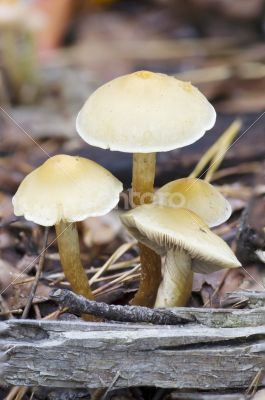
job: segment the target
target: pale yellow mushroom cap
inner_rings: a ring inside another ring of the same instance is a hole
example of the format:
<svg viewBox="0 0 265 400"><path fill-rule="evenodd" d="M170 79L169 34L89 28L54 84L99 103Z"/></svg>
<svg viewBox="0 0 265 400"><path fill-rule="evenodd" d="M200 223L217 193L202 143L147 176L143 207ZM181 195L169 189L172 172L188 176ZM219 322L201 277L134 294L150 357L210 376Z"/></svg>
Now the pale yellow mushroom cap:
<svg viewBox="0 0 265 400"><path fill-rule="evenodd" d="M44 226L50 226L54 225L62 220L68 222L81 221L88 217L104 215L116 206L119 200L119 195L122 190L122 183L117 179L108 171L96 163L90 160L76 156L61 155L57 155L48 159L47 161L24 178L12 200L14 208L15 215L19 216L23 216L28 220Z"/></svg>
<svg viewBox="0 0 265 400"><path fill-rule="evenodd" d="M224 268L234 268L242 266L228 245L219 237L209 230L208 226L194 213L188 209L180 208L173 208L151 204L137 207L121 216L122 222L135 238L146 245L151 248L159 254L163 255L170 249L179 248L187 252L190 256L192 260L192 268L194 272L209 273Z"/></svg>
<svg viewBox="0 0 265 400"><path fill-rule="evenodd" d="M103 148L125 152L133 152L144 153L164 151L168 151L188 145L196 141L203 136L205 132L213 127L216 117L215 110L202 93L188 82L184 82L168 75L146 71L141 71L119 77L102 86L93 93L88 99L79 113L76 122L77 131L84 140L91 145Z"/></svg>
<svg viewBox="0 0 265 400"><path fill-rule="evenodd" d="M168 183L155 192L154 203L170 207L186 208L197 214L207 225L211 227L219 225L227 220L231 215L231 208L230 204L214 186L203 180L194 178L183 178Z"/></svg>

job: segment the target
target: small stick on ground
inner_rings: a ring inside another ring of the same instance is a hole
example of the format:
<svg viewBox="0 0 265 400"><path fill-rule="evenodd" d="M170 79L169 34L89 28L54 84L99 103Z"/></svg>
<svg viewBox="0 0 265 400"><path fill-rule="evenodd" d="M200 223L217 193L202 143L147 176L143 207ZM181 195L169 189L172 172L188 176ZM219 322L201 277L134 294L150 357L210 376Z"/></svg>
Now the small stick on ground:
<svg viewBox="0 0 265 400"><path fill-rule="evenodd" d="M44 238L43 249L42 249L40 258L35 278L33 285L32 285L28 300L23 312L22 317L23 318L27 318L33 300L37 289L38 284L43 268L45 259L45 255L47 246L48 235L49 229L47 226L44 233Z"/></svg>
<svg viewBox="0 0 265 400"><path fill-rule="evenodd" d="M163 309L151 309L146 307L134 306L109 305L105 303L88 300L82 296L79 296L70 291L63 289L55 289L50 294L50 298L60 305L62 307L67 307L69 310L78 314L89 314L110 320L122 322L131 322L138 323L142 322L163 325L173 325L191 322L191 319L177 316L169 310Z"/></svg>

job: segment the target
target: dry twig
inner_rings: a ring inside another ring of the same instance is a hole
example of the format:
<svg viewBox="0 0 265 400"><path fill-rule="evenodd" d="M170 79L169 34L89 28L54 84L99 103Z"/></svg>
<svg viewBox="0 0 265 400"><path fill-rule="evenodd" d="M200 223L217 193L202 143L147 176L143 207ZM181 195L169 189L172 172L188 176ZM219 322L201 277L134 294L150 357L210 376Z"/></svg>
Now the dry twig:
<svg viewBox="0 0 265 400"><path fill-rule="evenodd" d="M90 314L99 317L115 321L126 322L142 322L163 325L174 325L192 321L189 319L177 316L169 310L163 309L152 309L145 307L135 306L107 305L109 304L94 301L90 301L82 296L79 296L70 291L62 289L56 289L50 293L50 298L60 305L62 307L66 307L73 312L80 314Z"/></svg>
<svg viewBox="0 0 265 400"><path fill-rule="evenodd" d="M37 289L38 284L42 271L44 265L46 248L47 246L48 234L49 230L47 226L45 229L44 235L44 239L43 248L41 252L39 264L37 270L37 271L33 285L32 285L28 300L23 312L22 317L23 318L27 318L33 300Z"/></svg>

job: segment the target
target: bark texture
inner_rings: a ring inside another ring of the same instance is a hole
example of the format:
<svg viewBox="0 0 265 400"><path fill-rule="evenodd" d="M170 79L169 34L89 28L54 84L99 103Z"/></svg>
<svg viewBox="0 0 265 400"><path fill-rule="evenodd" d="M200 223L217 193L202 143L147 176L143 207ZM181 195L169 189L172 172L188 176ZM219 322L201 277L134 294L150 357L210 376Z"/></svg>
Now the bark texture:
<svg viewBox="0 0 265 400"><path fill-rule="evenodd" d="M265 308L248 310L214 310L176 309L176 315L192 317L193 321L184 325L168 326L110 323L99 323L14 320L0 323L0 350L1 354L0 375L0 383L27 386L46 386L70 388L95 388L139 386L152 386L192 390L227 390L247 388L256 376L260 374L259 385L265 385L263 370L265 363Z"/></svg>

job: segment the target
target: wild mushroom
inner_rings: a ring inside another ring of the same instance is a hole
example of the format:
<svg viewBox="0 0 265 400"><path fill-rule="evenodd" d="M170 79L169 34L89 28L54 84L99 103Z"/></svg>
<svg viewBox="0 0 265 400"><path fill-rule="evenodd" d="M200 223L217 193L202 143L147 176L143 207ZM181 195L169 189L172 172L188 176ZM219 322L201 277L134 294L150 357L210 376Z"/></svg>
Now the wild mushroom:
<svg viewBox="0 0 265 400"><path fill-rule="evenodd" d="M184 306L189 298L192 287L192 272L209 273L224 268L235 268L241 265L227 244L220 238L209 230L208 226L194 213L188 209L180 208L173 208L153 204L141 206L122 215L121 218L122 222L135 238L154 250L158 254L165 257L164 272L164 276L159 288L155 304L155 307L165 307Z"/></svg>
<svg viewBox="0 0 265 400"><path fill-rule="evenodd" d="M195 178L182 178L168 183L155 192L154 199L154 203L169 207L182 208L186 208L197 214L210 228L221 224L229 218L231 214L231 208L230 204L214 186L203 180Z"/></svg>
<svg viewBox="0 0 265 400"><path fill-rule="evenodd" d="M214 126L216 115L214 109L200 91L189 83L178 80L168 75L146 71L140 71L116 78L96 90L88 99L77 116L76 126L79 134L88 144L107 149L133 153L133 168L132 187L134 204L139 205L151 202L155 175L156 152L167 151L189 145L203 136L205 132ZM142 270L142 275L139 289L133 301L134 304L143 305L149 305L153 303L161 280L160 265L160 260L152 251L141 244L140 251Z"/></svg>
<svg viewBox="0 0 265 400"><path fill-rule="evenodd" d="M107 170L91 160L75 156L57 155L51 158L24 178L13 198L14 213L18 216L23 216L28 220L44 226L55 226L60 257L64 273L72 288L76 293L91 299L93 298L88 279L81 262L77 227L76 222L81 221L88 217L104 215L116 206L119 200L119 194L122 190L122 184Z"/></svg>

